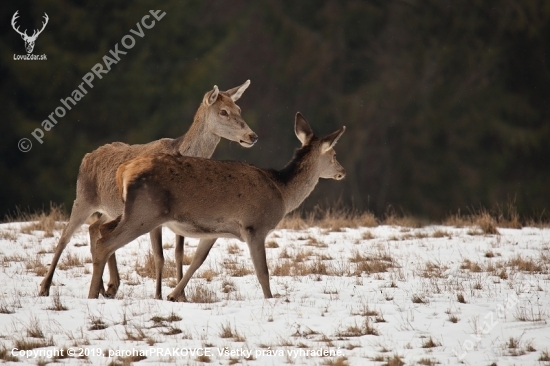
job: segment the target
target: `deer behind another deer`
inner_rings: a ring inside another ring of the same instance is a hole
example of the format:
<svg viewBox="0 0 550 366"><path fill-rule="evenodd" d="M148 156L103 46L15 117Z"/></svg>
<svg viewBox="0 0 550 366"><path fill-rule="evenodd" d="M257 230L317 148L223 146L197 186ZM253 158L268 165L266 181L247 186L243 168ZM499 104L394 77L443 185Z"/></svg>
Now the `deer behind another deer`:
<svg viewBox="0 0 550 366"><path fill-rule="evenodd" d="M140 156L121 165L117 172L117 184L124 203L123 214L115 220L100 226L102 238L97 241L93 259L93 274L88 298L97 298L100 292L101 278L107 259L116 250L143 234L160 225L166 226L180 235L201 238L191 264L183 278L167 298L173 301L180 300L185 301L184 289L190 278L203 262L218 237L236 238L248 244L254 267L265 298L272 298L265 252L265 239L287 213L298 207L312 191L320 178L343 179L346 172L338 162L333 147L344 131L344 127L323 138L317 138L304 118L298 113L295 120L295 132L302 145L296 152L292 160L281 170L265 170L243 162L211 160L165 154L150 154Z"/></svg>

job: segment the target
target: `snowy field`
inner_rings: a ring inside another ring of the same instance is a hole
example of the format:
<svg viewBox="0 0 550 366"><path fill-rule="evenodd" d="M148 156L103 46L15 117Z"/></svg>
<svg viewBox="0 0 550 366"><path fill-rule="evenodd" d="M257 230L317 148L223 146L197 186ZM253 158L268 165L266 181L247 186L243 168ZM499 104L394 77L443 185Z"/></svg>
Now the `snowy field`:
<svg viewBox="0 0 550 366"><path fill-rule="evenodd" d="M50 234L31 228L29 223L0 224L0 360L18 364L85 363L104 365L159 363L193 364L306 365L550 365L550 228L499 229L497 234L484 234L476 227L431 226L420 228L392 226L331 230L316 228L298 231L282 229L271 232L266 245L274 299L264 300L245 244L235 240L220 239L187 287L188 304L154 300L153 268L148 237L141 237L117 252L122 283L116 300L87 300L91 262L86 226L75 235L62 256L49 297L38 297L39 284L49 264L60 233L59 229ZM165 229L164 238L166 265L163 292L164 298L175 284L173 234ZM185 256L191 256L199 241L186 239Z"/></svg>

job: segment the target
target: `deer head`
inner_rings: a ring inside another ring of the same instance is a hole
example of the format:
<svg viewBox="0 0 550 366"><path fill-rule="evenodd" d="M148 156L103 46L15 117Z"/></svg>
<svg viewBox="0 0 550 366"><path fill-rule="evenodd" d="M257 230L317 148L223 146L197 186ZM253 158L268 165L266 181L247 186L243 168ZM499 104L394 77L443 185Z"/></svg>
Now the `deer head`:
<svg viewBox="0 0 550 366"><path fill-rule="evenodd" d="M19 26L16 27L16 20L19 16L18 15L18 11L12 16L12 21L11 23L14 30L19 34L20 34L25 43L25 47L28 54L32 53L37 38L44 29L48 22L49 18L45 12L44 16L45 20L43 23L42 27L39 31L35 30L31 36L27 35L26 30L23 32L19 31Z"/></svg>
<svg viewBox="0 0 550 366"><path fill-rule="evenodd" d="M310 126L302 114L298 112L295 119L295 133L302 144L302 148L309 147L316 153L311 155L316 156L317 166L320 178L340 180L344 178L346 174L345 170L336 159L336 154L334 147L339 139L345 131L346 127L344 126L338 130L327 136L319 139L314 134Z"/></svg>
<svg viewBox="0 0 550 366"><path fill-rule="evenodd" d="M239 99L250 84L250 80L247 80L244 84L226 91L220 91L217 86L205 94L203 99L202 106L206 114L206 118L209 130L216 135L229 140L238 142L242 147L252 147L256 142L258 137L249 127L243 119L241 115L241 108L234 103Z"/></svg>

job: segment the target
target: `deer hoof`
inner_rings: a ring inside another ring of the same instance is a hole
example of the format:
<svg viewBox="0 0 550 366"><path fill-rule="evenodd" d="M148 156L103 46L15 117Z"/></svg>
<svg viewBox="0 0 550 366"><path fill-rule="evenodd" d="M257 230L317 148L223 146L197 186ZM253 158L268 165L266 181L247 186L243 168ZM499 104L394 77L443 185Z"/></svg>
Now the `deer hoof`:
<svg viewBox="0 0 550 366"><path fill-rule="evenodd" d="M173 302L187 302L187 300L184 294L177 296L173 294L171 294L167 296L167 300Z"/></svg>
<svg viewBox="0 0 550 366"><path fill-rule="evenodd" d="M117 289L115 286L111 285L109 285L107 290L105 292L103 296L108 299L114 299L116 295L117 291Z"/></svg>
<svg viewBox="0 0 550 366"><path fill-rule="evenodd" d="M49 289L41 289L38 295L39 296L45 297L49 296Z"/></svg>

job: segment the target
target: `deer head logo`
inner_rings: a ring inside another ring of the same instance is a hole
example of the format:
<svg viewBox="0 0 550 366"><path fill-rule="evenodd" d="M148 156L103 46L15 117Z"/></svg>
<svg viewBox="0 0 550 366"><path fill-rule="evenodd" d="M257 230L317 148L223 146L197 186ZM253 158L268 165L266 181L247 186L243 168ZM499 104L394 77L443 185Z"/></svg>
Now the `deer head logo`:
<svg viewBox="0 0 550 366"><path fill-rule="evenodd" d="M11 23L14 30L19 34L20 34L25 43L25 47L28 54L32 53L37 38L44 29L48 22L49 18L45 12L45 16L44 14L45 21L43 22L42 29L38 31L34 30L31 36L27 35L26 30L23 32L19 31L19 25L16 29L16 20L19 16L18 15L18 10L13 16Z"/></svg>

